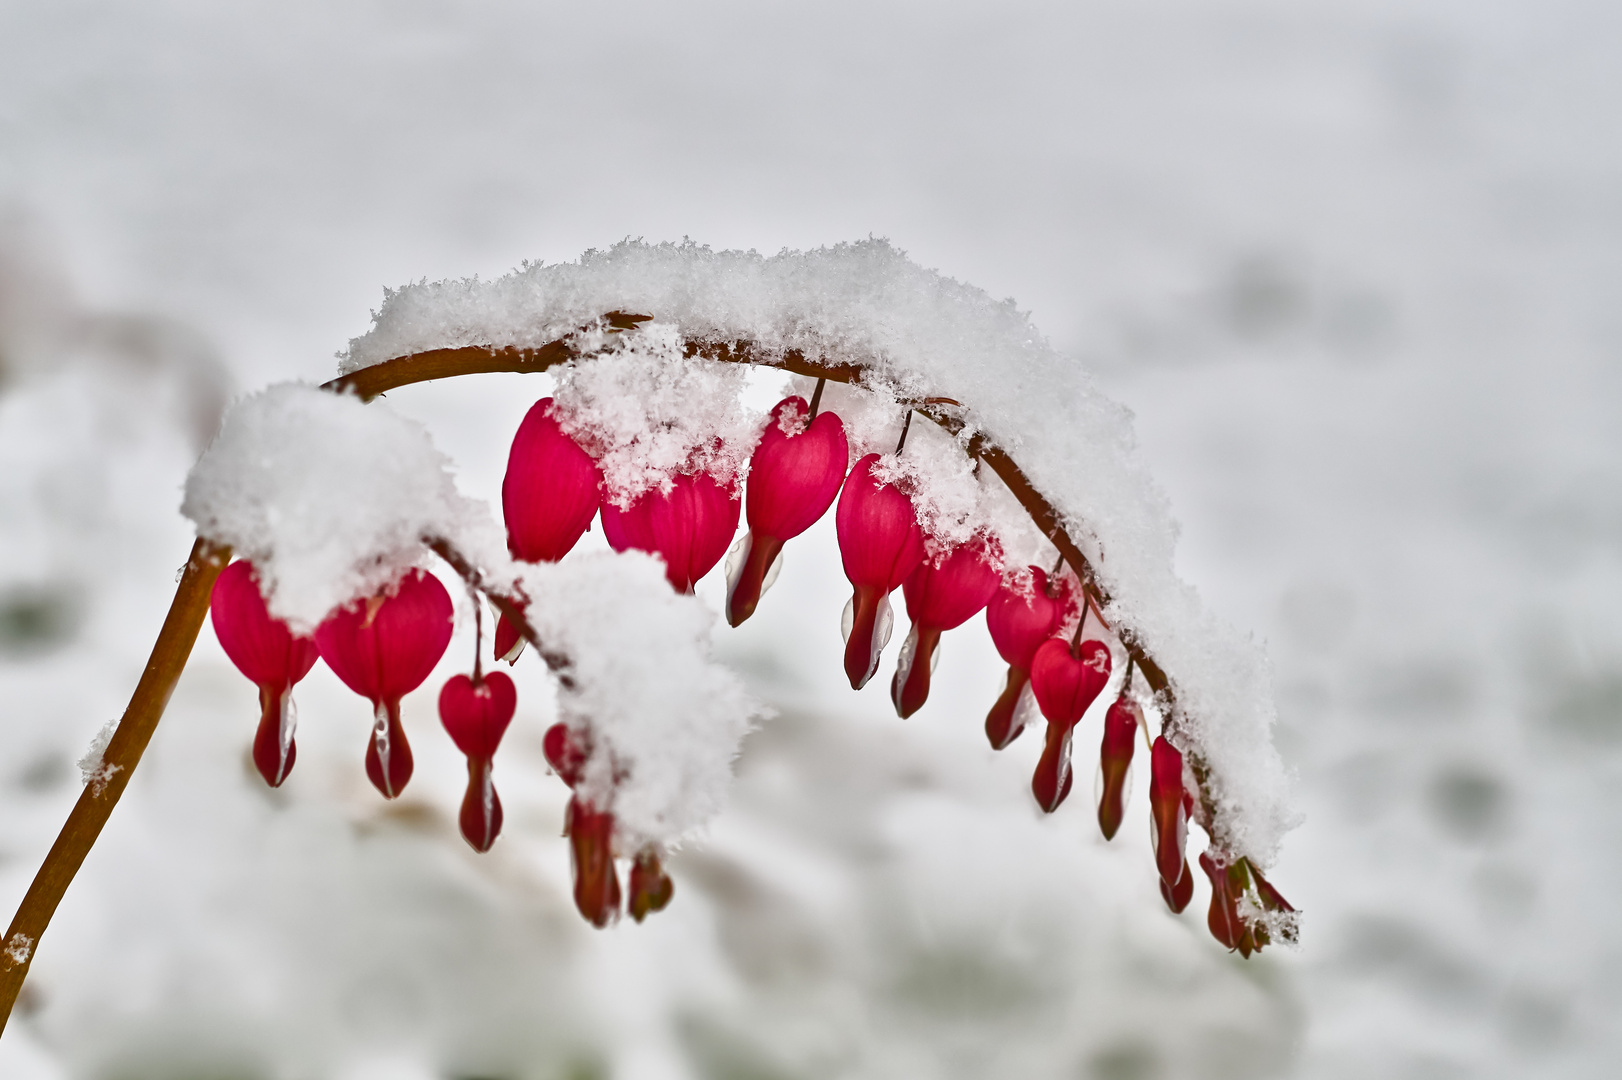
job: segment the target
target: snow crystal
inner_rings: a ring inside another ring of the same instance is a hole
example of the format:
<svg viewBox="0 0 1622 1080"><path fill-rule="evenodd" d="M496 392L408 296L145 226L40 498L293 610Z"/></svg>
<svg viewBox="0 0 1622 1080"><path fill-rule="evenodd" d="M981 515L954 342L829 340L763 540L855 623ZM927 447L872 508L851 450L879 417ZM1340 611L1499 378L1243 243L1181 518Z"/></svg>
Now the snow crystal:
<svg viewBox="0 0 1622 1080"><path fill-rule="evenodd" d="M119 719L108 720L93 739L85 754L77 762L83 785L92 788L94 794L98 796L120 766L107 766L104 761L105 751L118 727Z"/></svg>
<svg viewBox="0 0 1622 1080"><path fill-rule="evenodd" d="M745 467L765 425L764 416L747 412L739 401L748 380L748 367L698 359L682 361L683 339L675 326L655 323L611 338L612 349L562 368L557 374L555 414L564 430L596 458L604 473L606 497L623 510L639 495L655 487L668 488L675 472L704 473L730 484Z"/></svg>
<svg viewBox="0 0 1622 1080"><path fill-rule="evenodd" d="M691 833L720 811L743 736L764 713L731 672L710 659L710 636L716 618L700 599L671 591L659 560L637 551L616 555L598 553L560 563L525 567L522 585L532 601L528 610L541 640L570 656L568 675L559 691L559 711L571 728L590 733L593 748L578 789L583 798L615 812L620 843L626 855L647 842L669 843Z"/></svg>
<svg viewBox="0 0 1622 1080"><path fill-rule="evenodd" d="M300 384L281 384L244 398L227 413L218 436L187 477L182 512L196 524L200 536L231 545L237 555L253 561L270 610L301 632L310 632L331 609L349 600L382 591L423 558L422 537L430 535L462 538L479 531L478 551L489 549L491 524L475 530L481 509L458 494L446 461L422 426L399 416L381 402L365 404L359 399Z"/></svg>
<svg viewBox="0 0 1622 1080"><path fill-rule="evenodd" d="M1214 839L1224 850L1270 866L1283 835L1296 823L1289 780L1270 739L1275 713L1266 658L1258 645L1212 617L1173 569L1176 529L1165 498L1137 457L1130 413L1103 395L1080 363L1053 350L1014 304L920 267L885 241L873 240L768 257L695 245L625 242L564 265L533 264L496 281L463 280L416 284L388 293L369 333L352 341L340 361L344 372L428 349L469 346L533 347L590 326L612 309L647 314L699 343L749 342L763 359L797 349L808 357L867 365L864 385L882 399L866 412L834 404L852 433L853 449L883 438L884 418L901 419L892 399L936 397L962 402L965 427L1006 452L1056 508L1070 537L1095 562L1100 582L1113 598L1105 616L1133 630L1174 682L1179 708L1172 720L1175 740L1205 761L1215 808ZM962 478L935 462L918 467L922 497L938 528L960 528L975 520ZM1003 521L1008 502L987 499L983 512ZM1028 536L1012 561L1031 559Z"/></svg>

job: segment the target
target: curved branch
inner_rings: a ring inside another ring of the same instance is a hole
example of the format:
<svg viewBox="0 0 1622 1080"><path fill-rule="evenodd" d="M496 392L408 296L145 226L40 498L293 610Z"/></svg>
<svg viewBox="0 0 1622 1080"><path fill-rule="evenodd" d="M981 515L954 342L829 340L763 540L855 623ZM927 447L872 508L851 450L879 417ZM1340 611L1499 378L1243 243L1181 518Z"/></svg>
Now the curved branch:
<svg viewBox="0 0 1622 1080"><path fill-rule="evenodd" d="M148 744L185 665L207 612L214 582L230 558L230 548L198 538L184 569L176 594L133 696L102 756L100 768L89 776L84 790L30 886L0 945L0 1031L9 1017L44 932L64 894L121 797Z"/></svg>
<svg viewBox="0 0 1622 1080"><path fill-rule="evenodd" d="M323 387L338 392L353 392L369 399L389 390L426 381L486 372L540 372L585 355L573 333L534 348L472 346L435 350L393 358L330 381ZM993 470L1058 550L1099 613L1111 602L1092 564L1068 534L1056 509L1008 454L975 433L965 450ZM812 358L797 349L768 355L747 341L688 340L684 353L722 362L774 368L809 377L860 385L869 369L866 365ZM1163 714L1166 731L1176 734L1180 726L1180 709L1168 675L1130 626L1110 626L1142 673ZM959 435L965 426L954 402L939 397L899 402L918 411L952 435ZM1208 785L1209 768L1202 756L1190 748L1183 748L1199 786L1199 801L1205 823L1215 822L1215 808ZM615 311L605 313L600 322L613 333L632 329L655 316ZM526 621L515 620L530 641L537 641Z"/></svg>
<svg viewBox="0 0 1622 1080"><path fill-rule="evenodd" d="M541 372L584 355L571 334L532 349L476 346L426 351L387 360L328 382L323 387L338 392L353 392L368 399L393 389L431 380L488 372ZM976 433L966 450L994 471L1064 557L1098 610L1107 606L1110 600L1090 561L1068 535L1054 506L1038 491L1011 457ZM847 384L860 384L869 369L863 364L825 362L795 350L768 356L747 341L723 342L689 340L685 354L723 362L775 368L797 374ZM1114 629L1154 693L1172 707L1172 694L1168 676L1129 627ZM953 404L936 397L903 402L955 436L965 427ZM605 314L602 321L613 331L627 330L654 317L616 311Z"/></svg>

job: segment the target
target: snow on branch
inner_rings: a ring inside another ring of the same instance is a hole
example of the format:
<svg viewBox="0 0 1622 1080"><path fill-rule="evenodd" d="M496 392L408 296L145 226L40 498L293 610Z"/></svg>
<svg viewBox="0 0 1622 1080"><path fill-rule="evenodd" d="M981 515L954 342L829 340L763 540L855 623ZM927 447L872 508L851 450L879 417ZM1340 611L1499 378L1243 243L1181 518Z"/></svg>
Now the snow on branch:
<svg viewBox="0 0 1622 1080"><path fill-rule="evenodd" d="M937 529L953 538L977 528L999 535L1016 564L1032 546L1029 530L1013 524L1003 493L969 491L988 480L965 468L960 450L971 445L1003 452L1055 509L1060 524L1095 569L1108 603L1102 615L1152 654L1169 679L1167 731L1198 764L1213 839L1220 848L1264 868L1272 863L1284 834L1297 823L1289 778L1270 738L1276 715L1265 654L1257 643L1211 615L1173 569L1177 529L1165 498L1138 458L1129 412L1102 394L1081 364L1053 349L1014 304L916 265L883 240L770 256L684 244L621 243L565 264L530 264L501 279L423 282L388 292L369 333L353 340L340 360L346 374L413 353L469 347L534 351L572 337L574 355L589 355L609 343L601 321L606 311L652 315L659 327L642 331L681 336L692 352L741 348L764 362L798 353L814 364L860 368L859 386L877 395L871 422L852 419L852 451L879 450L885 409L898 420L906 402L950 401L954 430L935 456L942 467L923 466L914 480Z"/></svg>

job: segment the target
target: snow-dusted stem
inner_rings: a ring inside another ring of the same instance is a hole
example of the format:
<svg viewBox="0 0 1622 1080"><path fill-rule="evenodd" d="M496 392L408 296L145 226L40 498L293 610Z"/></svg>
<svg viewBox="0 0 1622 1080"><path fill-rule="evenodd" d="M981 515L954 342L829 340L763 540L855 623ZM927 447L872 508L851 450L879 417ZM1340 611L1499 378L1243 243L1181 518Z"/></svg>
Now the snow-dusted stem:
<svg viewBox="0 0 1622 1080"><path fill-rule="evenodd" d="M194 545L167 616L133 696L103 754L100 768L90 779L25 896L0 945L0 1031L10 1015L44 931L63 896L127 786L185 666L207 612L214 581L230 559L230 549L200 538Z"/></svg>

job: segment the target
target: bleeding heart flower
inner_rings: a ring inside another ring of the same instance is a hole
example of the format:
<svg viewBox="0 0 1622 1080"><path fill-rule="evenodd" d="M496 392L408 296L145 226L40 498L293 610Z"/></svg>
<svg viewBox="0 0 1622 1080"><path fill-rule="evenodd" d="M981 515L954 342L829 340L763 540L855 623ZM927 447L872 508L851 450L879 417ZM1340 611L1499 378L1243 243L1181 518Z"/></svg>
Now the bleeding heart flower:
<svg viewBox="0 0 1622 1080"><path fill-rule="evenodd" d="M572 789L577 785L591 750L589 738L583 733L577 732L560 722L551 726L543 736L543 752L548 762L566 784Z"/></svg>
<svg viewBox="0 0 1622 1080"><path fill-rule="evenodd" d="M1072 643L1062 638L1050 638L1037 649L1032 659L1030 681L1037 702L1048 723L1046 743L1033 777L1032 790L1041 808L1051 813L1061 804L1072 786L1071 745L1073 729L1108 682L1112 662L1109 648L1098 640L1083 641L1072 652Z"/></svg>
<svg viewBox="0 0 1622 1080"><path fill-rule="evenodd" d="M296 715L291 688L309 672L319 655L316 644L310 637L294 635L283 621L271 617L255 580L255 570L248 561L237 561L226 568L216 580L210 599L211 619L220 644L234 665L259 687L261 716L253 744L253 757L260 774L271 787L280 786L290 772L296 759L295 729Z"/></svg>
<svg viewBox="0 0 1622 1080"><path fill-rule="evenodd" d="M513 439L502 491L509 550L515 558L530 562L556 562L569 552L587 530L600 505L601 472L593 459L564 432L553 415L553 399L547 398L536 403L527 414Z"/></svg>
<svg viewBox="0 0 1622 1080"><path fill-rule="evenodd" d="M410 570L389 592L339 608L327 616L314 635L322 657L348 687L372 701L375 721L366 757L367 776L387 799L400 794L413 772L413 757L398 716L400 699L425 681L445 651L454 628L451 598L437 578L419 569Z"/></svg>
<svg viewBox="0 0 1622 1080"><path fill-rule="evenodd" d="M1163 883L1175 889L1187 865L1184 855L1192 798L1185 788L1183 755L1162 735L1154 741L1151 751L1151 774L1149 795L1152 816L1151 820L1157 867Z"/></svg>
<svg viewBox="0 0 1622 1080"><path fill-rule="evenodd" d="M632 917L639 923L650 913L662 910L668 905L673 894L673 883L668 874L664 872L658 851L650 847L645 849L636 856L631 869L629 881L630 900L627 906Z"/></svg>
<svg viewBox="0 0 1622 1080"><path fill-rule="evenodd" d="M623 512L607 501L602 506L603 533L616 552L632 548L661 556L665 562L667 579L678 593L693 593L695 583L719 562L735 534L740 514L739 493L704 474L675 474L669 492L655 488L640 496Z"/></svg>
<svg viewBox="0 0 1622 1080"><path fill-rule="evenodd" d="M926 551L911 499L894 485L878 481L872 473L881 456L872 453L859 460L845 481L836 513L837 530L845 573L856 591L846 610L845 670L853 688L861 689L876 670L893 623L887 596L913 572Z"/></svg>
<svg viewBox="0 0 1622 1080"><path fill-rule="evenodd" d="M598 928L606 926L619 915L621 895L613 854L614 814L597 810L577 797L571 799L566 813L565 830L570 837L575 901L581 915Z"/></svg>
<svg viewBox="0 0 1622 1080"><path fill-rule="evenodd" d="M1230 949L1237 949L1245 958L1271 942L1270 924L1287 941L1295 940L1294 922L1290 919L1246 919L1240 905L1241 898L1251 892L1249 908L1252 913L1259 907L1262 912L1287 916L1295 910L1245 857L1240 857L1231 861L1219 861L1208 852L1200 855L1199 862L1212 884L1212 898L1208 916L1208 926L1215 939Z"/></svg>
<svg viewBox="0 0 1622 1080"><path fill-rule="evenodd" d="M492 779L493 756L516 710L516 689L511 679L503 673L493 671L476 682L467 675L454 675L442 689L439 700L439 712L443 724L455 744L467 758L469 779L459 817L461 834L476 851L487 852L500 832L503 820L502 807Z"/></svg>
<svg viewBox="0 0 1622 1080"><path fill-rule="evenodd" d="M730 574L726 617L731 625L738 626L754 612L785 542L801 534L823 516L838 495L848 461L848 448L842 421L832 412L823 412L807 424L809 408L803 398L792 396L778 403L752 456L745 505L748 527L735 576Z"/></svg>
<svg viewBox="0 0 1622 1080"><path fill-rule="evenodd" d="M981 610L996 592L1001 582L1002 564L986 541L978 538L935 558L926 557L903 582L903 591L912 627L900 656L890 691L898 714L905 719L926 702L941 633L959 626Z"/></svg>
<svg viewBox="0 0 1622 1080"><path fill-rule="evenodd" d="M1020 702L1029 681L1030 664L1038 647L1061 628L1075 608L1070 579L1050 581L1045 571L1032 565L1029 586L1021 589L1005 583L988 603L986 610L987 625L997 650L1009 667L1004 690L986 717L986 733L993 749L1002 750L1021 734L1024 725Z"/></svg>
<svg viewBox="0 0 1622 1080"><path fill-rule="evenodd" d="M503 483L503 509L510 551L516 559L531 562L556 562L570 551L589 527L600 506L601 471L591 456L564 432L553 415L554 399L546 397L531 407L514 438ZM495 657L515 664L525 641L504 614L498 617L495 635Z"/></svg>
<svg viewBox="0 0 1622 1080"><path fill-rule="evenodd" d="M1124 690L1106 713L1100 753L1101 788L1098 806L1098 819L1105 839L1112 839L1123 820L1128 781L1138 732L1142 721L1142 709Z"/></svg>

